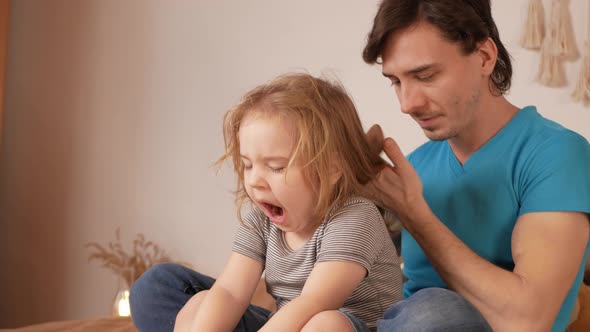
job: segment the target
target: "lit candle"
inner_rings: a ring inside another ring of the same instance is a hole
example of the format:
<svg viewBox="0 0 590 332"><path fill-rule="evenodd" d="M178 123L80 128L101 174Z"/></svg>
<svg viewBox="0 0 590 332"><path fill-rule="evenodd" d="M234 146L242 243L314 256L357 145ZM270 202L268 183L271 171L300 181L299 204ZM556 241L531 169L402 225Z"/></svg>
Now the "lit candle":
<svg viewBox="0 0 590 332"><path fill-rule="evenodd" d="M118 316L125 317L131 316L130 315L129 292L129 290L125 290L122 295L118 302Z"/></svg>

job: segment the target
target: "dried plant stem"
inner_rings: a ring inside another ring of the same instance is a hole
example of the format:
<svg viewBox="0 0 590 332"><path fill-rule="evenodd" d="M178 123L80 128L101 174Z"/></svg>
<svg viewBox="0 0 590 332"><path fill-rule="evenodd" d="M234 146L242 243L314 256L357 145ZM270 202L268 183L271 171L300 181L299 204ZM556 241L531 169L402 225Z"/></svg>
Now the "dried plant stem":
<svg viewBox="0 0 590 332"><path fill-rule="evenodd" d="M101 266L110 270L123 279L129 288L147 269L158 263L171 261L169 256L156 244L150 241L146 242L143 234L137 234L133 244L131 253L128 253L121 244L119 228L116 231L116 240L111 242L105 247L95 242L86 243L85 247L95 250L87 257L89 261L98 260L101 264Z"/></svg>

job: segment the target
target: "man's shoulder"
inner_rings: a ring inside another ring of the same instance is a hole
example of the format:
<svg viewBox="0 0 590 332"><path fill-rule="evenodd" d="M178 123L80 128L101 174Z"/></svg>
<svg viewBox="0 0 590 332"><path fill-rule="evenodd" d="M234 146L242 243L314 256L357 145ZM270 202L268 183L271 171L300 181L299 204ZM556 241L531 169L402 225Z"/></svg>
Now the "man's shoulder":
<svg viewBox="0 0 590 332"><path fill-rule="evenodd" d="M536 107L532 106L526 106L519 111L514 117L498 134L492 147L487 151L494 151L495 154L501 153L506 159L518 161L528 164L538 162L539 157L542 159L547 158L551 159L570 154L573 150L574 154L580 153L585 154L590 148L586 139L582 136L558 123L539 114Z"/></svg>
<svg viewBox="0 0 590 332"><path fill-rule="evenodd" d="M520 134L525 136L530 143L545 144L560 144L567 143L587 145L588 141L583 136L568 128L554 121L539 114L536 108L532 106L524 107L520 112L523 116L522 120L520 124L526 124L526 126L518 126Z"/></svg>
<svg viewBox="0 0 590 332"><path fill-rule="evenodd" d="M584 155L590 153L590 145L585 137L557 123L547 119L536 125L534 129L530 131L522 141L522 149L520 153L526 156L529 152L532 155L549 155L553 158L559 155L564 155L573 154L573 156Z"/></svg>

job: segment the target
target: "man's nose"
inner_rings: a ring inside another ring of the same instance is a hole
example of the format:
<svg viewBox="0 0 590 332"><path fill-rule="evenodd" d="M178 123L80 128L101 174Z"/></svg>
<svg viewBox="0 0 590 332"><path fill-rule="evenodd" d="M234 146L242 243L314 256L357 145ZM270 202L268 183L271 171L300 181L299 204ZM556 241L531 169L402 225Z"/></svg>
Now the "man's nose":
<svg viewBox="0 0 590 332"><path fill-rule="evenodd" d="M411 114L417 110L422 109L426 103L426 99L423 93L419 87L406 85L406 86L401 87L398 95L401 109L402 112L406 114Z"/></svg>

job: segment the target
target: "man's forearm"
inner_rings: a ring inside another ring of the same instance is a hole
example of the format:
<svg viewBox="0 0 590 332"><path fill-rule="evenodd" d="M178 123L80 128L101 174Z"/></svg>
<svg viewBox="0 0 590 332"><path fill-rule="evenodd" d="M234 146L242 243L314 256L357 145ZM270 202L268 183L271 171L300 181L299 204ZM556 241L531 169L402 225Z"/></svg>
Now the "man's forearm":
<svg viewBox="0 0 590 332"><path fill-rule="evenodd" d="M531 330L528 324L535 324L534 330L543 330L548 323L550 327L557 312L548 315L546 304L538 300L533 300L534 291L521 276L498 267L479 256L449 230L428 208L415 217L418 222L406 222L406 228L420 245L431 263L449 288L459 293L475 306L482 314L495 331L517 330ZM540 318L550 316L544 321Z"/></svg>

